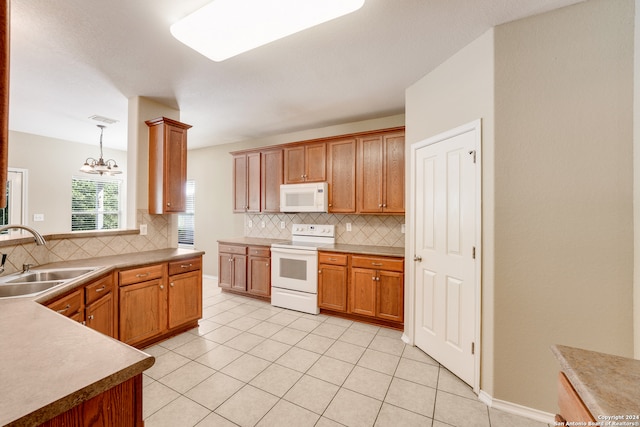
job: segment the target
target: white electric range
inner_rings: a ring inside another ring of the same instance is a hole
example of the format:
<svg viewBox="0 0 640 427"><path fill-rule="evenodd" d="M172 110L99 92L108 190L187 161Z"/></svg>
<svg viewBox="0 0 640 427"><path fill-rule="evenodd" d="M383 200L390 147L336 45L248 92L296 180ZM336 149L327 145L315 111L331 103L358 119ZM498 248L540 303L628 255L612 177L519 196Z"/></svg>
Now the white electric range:
<svg viewBox="0 0 640 427"><path fill-rule="evenodd" d="M335 244L335 225L293 224L291 241L275 243L271 245L272 268L271 273L271 305L312 314L318 314L318 249L324 246Z"/></svg>

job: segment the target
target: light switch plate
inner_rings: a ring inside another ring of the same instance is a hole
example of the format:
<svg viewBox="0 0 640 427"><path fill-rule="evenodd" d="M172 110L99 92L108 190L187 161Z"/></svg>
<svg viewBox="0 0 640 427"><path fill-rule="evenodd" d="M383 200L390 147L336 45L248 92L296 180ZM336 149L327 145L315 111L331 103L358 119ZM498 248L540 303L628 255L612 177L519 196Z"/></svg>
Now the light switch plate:
<svg viewBox="0 0 640 427"><path fill-rule="evenodd" d="M44 221L44 214L34 214L33 217L33 221L35 222Z"/></svg>
<svg viewBox="0 0 640 427"><path fill-rule="evenodd" d="M352 230L352 224L350 223L346 223L346 230L347 232L351 232Z"/></svg>

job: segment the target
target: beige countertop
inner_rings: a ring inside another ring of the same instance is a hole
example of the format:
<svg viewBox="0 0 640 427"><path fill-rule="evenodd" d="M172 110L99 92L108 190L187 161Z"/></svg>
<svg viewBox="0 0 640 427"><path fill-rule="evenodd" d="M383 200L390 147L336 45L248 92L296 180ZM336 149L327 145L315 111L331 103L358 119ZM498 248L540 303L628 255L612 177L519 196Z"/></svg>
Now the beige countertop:
<svg viewBox="0 0 640 427"><path fill-rule="evenodd" d="M92 266L101 268L79 280L72 281L60 288L33 298L28 297L0 299L0 426L36 425L54 417L151 367L155 359L151 356L130 346L92 330L37 303L50 300L55 296L80 286L112 270L159 262L163 262L200 255L204 252L179 249L165 249L153 251L47 264L35 268Z"/></svg>
<svg viewBox="0 0 640 427"><path fill-rule="evenodd" d="M337 243L335 244L318 247L320 251L325 251L369 255L404 257L406 250L402 247L395 247L364 245L341 244ZM228 244L266 246L289 240L283 239L275 239L244 237L237 237L235 238L219 239L218 243Z"/></svg>
<svg viewBox="0 0 640 427"><path fill-rule="evenodd" d="M367 255L389 256L400 257L404 258L405 254L405 250L404 247L394 247L380 246L362 245L340 244L334 244L321 247L319 250L324 251L338 252Z"/></svg>
<svg viewBox="0 0 640 427"><path fill-rule="evenodd" d="M640 415L640 360L633 359L560 345L553 345L552 351L558 360L561 368L592 415L598 421L603 420L602 416L611 416Z"/></svg>

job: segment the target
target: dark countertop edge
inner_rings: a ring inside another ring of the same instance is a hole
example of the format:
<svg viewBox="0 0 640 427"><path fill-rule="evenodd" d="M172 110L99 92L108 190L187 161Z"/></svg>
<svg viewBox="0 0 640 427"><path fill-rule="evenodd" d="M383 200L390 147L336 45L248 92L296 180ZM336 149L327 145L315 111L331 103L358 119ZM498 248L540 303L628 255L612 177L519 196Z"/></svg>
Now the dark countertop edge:
<svg viewBox="0 0 640 427"><path fill-rule="evenodd" d="M562 371L567 377L589 411L596 420L603 415L640 414L640 402L628 396L629 387L620 387L619 380L628 381L633 381L633 390L637 390L637 381L640 376L640 360L561 345L552 345L551 350L558 361ZM621 403L628 404L632 402L634 407L620 407ZM595 369L598 378L593 378ZM633 374L627 371L633 368Z"/></svg>
<svg viewBox="0 0 640 427"><path fill-rule="evenodd" d="M83 388L43 407L8 423L4 427L18 427L26 425L39 425L52 419L59 415L128 380L141 373L155 364L155 357L149 356L140 361L96 382L87 385Z"/></svg>
<svg viewBox="0 0 640 427"><path fill-rule="evenodd" d="M50 300L56 296L64 294L114 270L160 262L165 262L203 255L204 251L175 248L167 248L158 250L142 252L131 254L126 254L77 260L56 262L43 265L37 268L88 266L99 266L103 267L77 280L70 281L62 287L31 298L32 302L37 304ZM147 355L147 357L96 382L88 384L82 388L34 411L9 422L7 426L18 426L44 422L101 393L112 387L125 381L151 367L155 361L154 357ZM29 297L7 299L3 301L9 304L13 301L29 301ZM104 336L105 342L115 340L112 338ZM139 350L131 347L131 350L145 354ZM142 261L138 257L146 257L150 257ZM126 346L126 344L115 339L118 343ZM40 306L44 310L48 310L45 306Z"/></svg>

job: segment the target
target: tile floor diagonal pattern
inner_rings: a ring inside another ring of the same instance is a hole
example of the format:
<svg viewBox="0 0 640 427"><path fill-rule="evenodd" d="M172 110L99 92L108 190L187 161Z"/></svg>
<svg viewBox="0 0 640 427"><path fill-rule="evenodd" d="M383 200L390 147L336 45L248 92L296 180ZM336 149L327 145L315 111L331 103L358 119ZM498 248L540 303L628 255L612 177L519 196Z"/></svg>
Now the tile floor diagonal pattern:
<svg viewBox="0 0 640 427"><path fill-rule="evenodd" d="M144 350L157 358L155 364L144 373L143 415L146 427L276 426L317 427L350 426L491 427L513 426L545 427L545 424L489 408L480 402L469 387L419 349L404 344L398 331L324 315L316 316L278 308L254 299L222 293L213 281L205 279L203 283L203 318L195 328Z"/></svg>

